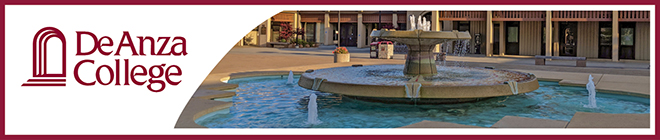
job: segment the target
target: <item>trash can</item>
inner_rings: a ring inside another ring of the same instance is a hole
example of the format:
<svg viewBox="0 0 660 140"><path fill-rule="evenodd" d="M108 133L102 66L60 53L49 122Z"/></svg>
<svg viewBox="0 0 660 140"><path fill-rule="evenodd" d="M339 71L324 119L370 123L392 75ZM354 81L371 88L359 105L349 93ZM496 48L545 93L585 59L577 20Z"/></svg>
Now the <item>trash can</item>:
<svg viewBox="0 0 660 140"><path fill-rule="evenodd" d="M370 48L370 58L378 58L378 42L373 42L369 44Z"/></svg>
<svg viewBox="0 0 660 140"><path fill-rule="evenodd" d="M392 59L393 57L394 44L390 41L380 41L378 44L378 52L377 54L378 58L383 59Z"/></svg>

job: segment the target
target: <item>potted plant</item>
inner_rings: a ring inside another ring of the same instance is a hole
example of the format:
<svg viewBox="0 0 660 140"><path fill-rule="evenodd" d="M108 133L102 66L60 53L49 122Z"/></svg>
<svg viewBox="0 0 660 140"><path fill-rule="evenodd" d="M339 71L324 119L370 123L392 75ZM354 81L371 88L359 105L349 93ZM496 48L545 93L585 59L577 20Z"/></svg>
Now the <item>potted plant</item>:
<svg viewBox="0 0 660 140"><path fill-rule="evenodd" d="M305 48L306 47L308 48L312 45L310 44L314 42L306 42L305 44Z"/></svg>
<svg viewBox="0 0 660 140"><path fill-rule="evenodd" d="M346 62L350 62L350 55L348 51L345 47L338 47L333 51L334 57L334 63Z"/></svg>

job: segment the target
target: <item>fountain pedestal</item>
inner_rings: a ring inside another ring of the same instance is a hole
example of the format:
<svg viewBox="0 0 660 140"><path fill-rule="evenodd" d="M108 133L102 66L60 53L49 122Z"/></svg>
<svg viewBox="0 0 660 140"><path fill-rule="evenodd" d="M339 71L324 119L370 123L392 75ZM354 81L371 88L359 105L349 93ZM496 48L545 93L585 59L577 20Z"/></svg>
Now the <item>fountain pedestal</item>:
<svg viewBox="0 0 660 140"><path fill-rule="evenodd" d="M406 57L406 61L404 70L404 74L409 75L433 75L437 74L437 71L435 63L434 55L432 51L435 46L436 45L431 45L417 46L409 45L408 48L408 53Z"/></svg>
<svg viewBox="0 0 660 140"><path fill-rule="evenodd" d="M399 43L406 44L408 48L408 53L406 58L406 62L404 70L404 74L409 75L433 75L437 74L433 50L437 44L445 43L447 41L471 39L469 32L447 31L425 31L417 29L418 30L406 31L373 30L370 36L372 37L376 37L397 42Z"/></svg>

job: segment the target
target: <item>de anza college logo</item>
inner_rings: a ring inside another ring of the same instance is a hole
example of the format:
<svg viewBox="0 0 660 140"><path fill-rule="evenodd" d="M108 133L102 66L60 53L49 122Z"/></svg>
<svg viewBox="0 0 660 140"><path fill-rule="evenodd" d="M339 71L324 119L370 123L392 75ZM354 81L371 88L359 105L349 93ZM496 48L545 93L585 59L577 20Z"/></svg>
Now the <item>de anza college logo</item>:
<svg viewBox="0 0 660 140"><path fill-rule="evenodd" d="M33 57L32 78L28 80L22 86L66 86L66 40L62 32L56 28L52 27L45 27L38 31L35 35L33 41ZM61 62L48 62L47 57L47 47L61 47ZM48 41L55 38L61 40L61 46L47 46ZM61 65L61 71L57 72L52 69L47 68L47 63L51 64L51 66L56 65Z"/></svg>
<svg viewBox="0 0 660 140"><path fill-rule="evenodd" d="M101 85L128 86L134 85L141 86L146 86L149 91L156 92L161 92L169 85L175 86L182 82L178 77L182 75L182 69L178 65L166 64L165 62L148 65L130 63L129 58L120 59L115 56L121 56L120 51L124 48L124 52L130 51L131 56L146 56L163 57L184 56L188 54L186 50L186 39L181 36L160 36L156 37L148 36L137 36L133 39L128 31L123 31L121 37L117 43L113 43L112 37L107 36L103 36L99 38L94 33L87 31L76 31L76 56L88 56L97 53L104 56L114 56L113 58L96 60L86 59L79 61L73 68L73 76L76 82L82 85L87 86ZM21 86L66 86L66 80L67 76L66 72L66 40L64 34L56 28L52 27L44 27L37 32L33 39L32 77L28 81ZM79 70L82 65L91 66L98 66L95 75L80 76ZM92 41L94 47L90 50L83 50L81 46L81 41L83 36ZM106 71L109 75L107 79L103 80L101 74L99 74ZM114 67L107 62L115 62Z"/></svg>

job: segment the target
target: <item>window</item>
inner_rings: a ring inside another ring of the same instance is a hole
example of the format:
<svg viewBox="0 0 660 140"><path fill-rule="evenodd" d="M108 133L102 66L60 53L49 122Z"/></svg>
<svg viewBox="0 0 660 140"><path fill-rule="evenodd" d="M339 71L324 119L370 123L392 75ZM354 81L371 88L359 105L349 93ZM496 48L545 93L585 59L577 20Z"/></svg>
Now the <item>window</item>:
<svg viewBox="0 0 660 140"><path fill-rule="evenodd" d="M317 23L306 23L304 24L305 26L305 36L304 36L306 41L309 42L315 42L316 24Z"/></svg>
<svg viewBox="0 0 660 140"><path fill-rule="evenodd" d="M602 45L612 45L612 30L611 26L609 27L601 27L600 30L599 38L600 38L599 44Z"/></svg>
<svg viewBox="0 0 660 140"><path fill-rule="evenodd" d="M518 27L508 27L507 30L507 42L518 42L518 36L519 32L518 31Z"/></svg>
<svg viewBox="0 0 660 140"><path fill-rule="evenodd" d="M621 45L627 45L632 46L634 44L634 40L633 36L634 32L634 28L621 28Z"/></svg>

